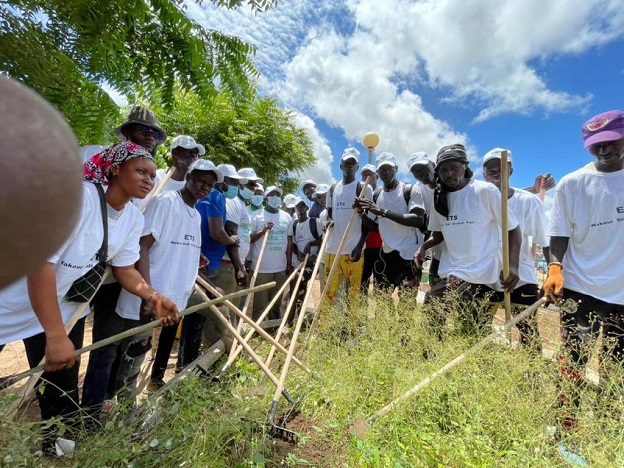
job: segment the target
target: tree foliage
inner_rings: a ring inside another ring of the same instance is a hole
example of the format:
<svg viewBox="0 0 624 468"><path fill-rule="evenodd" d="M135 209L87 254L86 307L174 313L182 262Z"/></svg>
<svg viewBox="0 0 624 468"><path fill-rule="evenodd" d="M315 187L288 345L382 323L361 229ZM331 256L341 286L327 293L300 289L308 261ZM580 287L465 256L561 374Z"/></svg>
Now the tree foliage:
<svg viewBox="0 0 624 468"><path fill-rule="evenodd" d="M206 29L184 15L182 0L10 0L0 4L0 70L30 86L59 108L75 130L81 142L105 141L102 136L110 133L111 123L119 118L119 110L100 86L105 82L131 101L161 102L166 106L171 106L178 88L196 93L205 100L211 100L220 88L235 96L251 96L254 90L252 80L258 74L249 57L256 51L239 38ZM217 4L230 8L246 4L259 12L275 4L275 0L214 0Z"/></svg>
<svg viewBox="0 0 624 468"><path fill-rule="evenodd" d="M238 101L223 93L209 103L204 102L198 94L192 92L178 95L172 108L158 111L159 120L169 135L186 134L194 136L198 141L206 146L207 157L215 163L232 163L236 168L253 167L256 171L269 185L278 183L287 191L294 191L298 180L291 174L308 167L315 161L311 143L305 131L295 125L292 120L292 114L279 108L274 100L264 97Z"/></svg>

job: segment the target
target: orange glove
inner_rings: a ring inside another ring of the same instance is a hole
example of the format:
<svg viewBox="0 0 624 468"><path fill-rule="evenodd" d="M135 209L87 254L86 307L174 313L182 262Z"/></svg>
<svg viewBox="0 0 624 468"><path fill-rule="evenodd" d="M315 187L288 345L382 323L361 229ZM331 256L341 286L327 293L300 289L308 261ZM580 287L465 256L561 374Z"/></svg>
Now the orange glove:
<svg viewBox="0 0 624 468"><path fill-rule="evenodd" d="M557 303L561 297L564 284L564 279L562 273L562 265L559 263L550 263L548 275L543 286L544 295L550 302Z"/></svg>

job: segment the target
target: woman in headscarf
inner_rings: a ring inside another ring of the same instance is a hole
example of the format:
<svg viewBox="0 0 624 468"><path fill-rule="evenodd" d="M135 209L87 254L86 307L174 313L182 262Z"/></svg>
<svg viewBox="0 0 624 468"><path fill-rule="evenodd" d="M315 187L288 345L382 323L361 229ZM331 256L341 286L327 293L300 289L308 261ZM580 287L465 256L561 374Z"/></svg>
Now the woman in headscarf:
<svg viewBox="0 0 624 468"><path fill-rule="evenodd" d="M49 382L38 395L43 420L70 415L78 410L78 368L76 364L75 349L82 347L84 331L84 318L88 313L88 307L68 335L63 327L70 319L79 303L67 301L66 295L72 284L99 263L97 256L104 238L104 226L100 193L97 183L108 187L105 196L108 224L107 263L111 265L114 278L126 289L152 304L158 317L163 318L165 326L178 321L176 305L154 290L134 267L139 257L139 241L143 225L143 217L139 210L130 202L132 198L144 198L153 187L156 168L152 155L140 146L126 141L112 146L94 156L84 164L85 177L82 208L79 222L70 237L56 254L38 270L0 292L0 346L23 338L29 363L34 368L45 355L46 363L42 379ZM44 439L44 448L48 453L53 450L55 431L51 430Z"/></svg>

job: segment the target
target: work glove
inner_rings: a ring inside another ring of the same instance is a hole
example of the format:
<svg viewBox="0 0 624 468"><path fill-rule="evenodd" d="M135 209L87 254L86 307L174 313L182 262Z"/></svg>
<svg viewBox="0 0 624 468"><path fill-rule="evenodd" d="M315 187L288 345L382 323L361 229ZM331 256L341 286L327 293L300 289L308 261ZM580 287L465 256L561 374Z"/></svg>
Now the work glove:
<svg viewBox="0 0 624 468"><path fill-rule="evenodd" d="M550 263L548 275L543 286L544 293L544 297L550 302L557 304L561 298L564 284L564 279L562 273L562 265L559 263Z"/></svg>

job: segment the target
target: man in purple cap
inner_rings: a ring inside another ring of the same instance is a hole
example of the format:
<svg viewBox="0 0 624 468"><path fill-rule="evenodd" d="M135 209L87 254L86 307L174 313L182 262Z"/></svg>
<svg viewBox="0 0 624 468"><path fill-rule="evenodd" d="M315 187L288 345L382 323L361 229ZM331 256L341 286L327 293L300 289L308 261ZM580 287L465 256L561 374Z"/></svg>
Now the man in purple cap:
<svg viewBox="0 0 624 468"><path fill-rule="evenodd" d="M584 147L596 159L583 167L563 177L556 189L553 209L547 234L550 236L550 255L549 274L544 286L545 295L552 301L566 300L562 309L562 336L564 355L561 359L563 376L579 389L583 386L584 368L602 327L604 345L600 357L602 374L601 379L614 369L614 364L621 364L624 356L624 265L621 260L621 250L624 240L624 111L614 110L592 117L582 127ZM579 404L579 391L571 395L561 395L561 403L565 406ZM562 421L563 428L570 428L576 422L571 414L565 414Z"/></svg>

